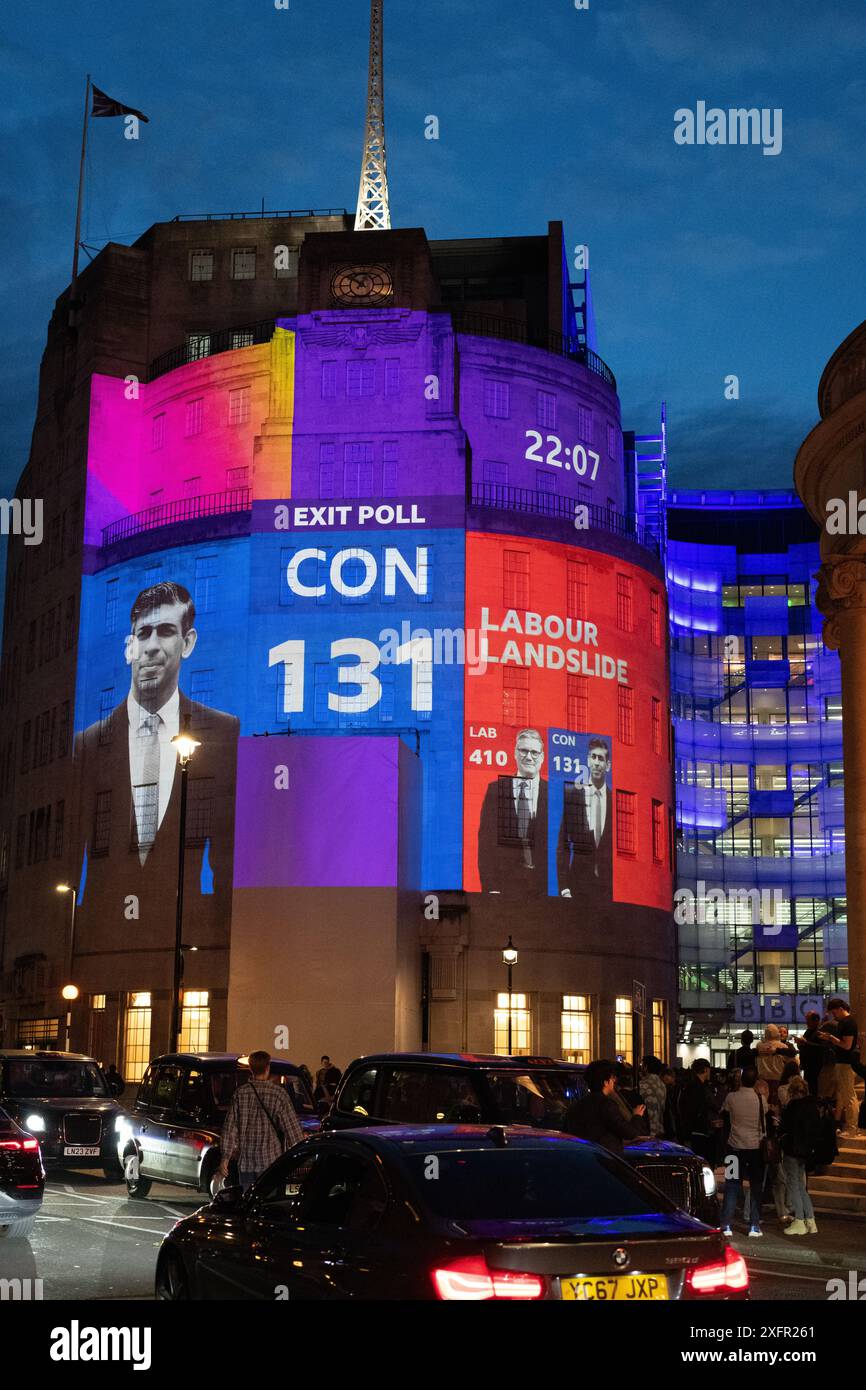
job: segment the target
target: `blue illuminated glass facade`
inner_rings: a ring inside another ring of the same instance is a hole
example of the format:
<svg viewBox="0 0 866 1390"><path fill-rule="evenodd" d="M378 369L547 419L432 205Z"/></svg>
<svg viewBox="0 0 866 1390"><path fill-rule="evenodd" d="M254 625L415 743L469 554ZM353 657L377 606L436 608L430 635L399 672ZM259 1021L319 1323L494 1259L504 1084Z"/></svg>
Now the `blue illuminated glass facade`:
<svg viewBox="0 0 866 1390"><path fill-rule="evenodd" d="M744 493L674 491L669 497L667 566L670 604L672 713L674 727L681 1038L686 1043L705 1042L721 1061L735 1032L776 1020L799 1026L808 1001L847 989L841 700L839 657L824 646L815 598L815 573L820 562L817 532L794 492Z"/></svg>

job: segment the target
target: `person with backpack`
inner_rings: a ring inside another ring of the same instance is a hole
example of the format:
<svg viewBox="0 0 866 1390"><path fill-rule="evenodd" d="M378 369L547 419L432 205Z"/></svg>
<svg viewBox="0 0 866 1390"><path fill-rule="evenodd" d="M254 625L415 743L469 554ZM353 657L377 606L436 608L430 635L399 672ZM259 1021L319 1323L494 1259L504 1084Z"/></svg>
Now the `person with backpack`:
<svg viewBox="0 0 866 1390"><path fill-rule="evenodd" d="M285 1089L269 1079L270 1053L261 1050L250 1053L248 1060L251 1075L249 1082L238 1086L231 1100L223 1127L221 1142L221 1161L216 1177L224 1179L233 1160L237 1162L240 1184L245 1190L285 1151L303 1139L303 1133L292 1103Z"/></svg>
<svg viewBox="0 0 866 1390"><path fill-rule="evenodd" d="M798 1236L818 1233L812 1201L807 1188L807 1165L813 1158L822 1133L822 1123L818 1103L803 1078L794 1076L788 1084L788 1100L782 1111L779 1135L782 1152L782 1163L786 1184L787 1199L794 1212L794 1220L784 1230L783 1235Z"/></svg>

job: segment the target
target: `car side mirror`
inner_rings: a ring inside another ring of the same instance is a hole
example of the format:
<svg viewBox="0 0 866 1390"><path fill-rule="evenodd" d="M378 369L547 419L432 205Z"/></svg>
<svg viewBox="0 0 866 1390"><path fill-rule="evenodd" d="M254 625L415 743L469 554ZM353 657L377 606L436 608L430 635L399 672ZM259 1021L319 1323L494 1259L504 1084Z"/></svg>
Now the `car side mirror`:
<svg viewBox="0 0 866 1390"><path fill-rule="evenodd" d="M243 1202L244 1190L238 1185L224 1187L218 1191L212 1201L211 1205L223 1214L233 1213L239 1211Z"/></svg>

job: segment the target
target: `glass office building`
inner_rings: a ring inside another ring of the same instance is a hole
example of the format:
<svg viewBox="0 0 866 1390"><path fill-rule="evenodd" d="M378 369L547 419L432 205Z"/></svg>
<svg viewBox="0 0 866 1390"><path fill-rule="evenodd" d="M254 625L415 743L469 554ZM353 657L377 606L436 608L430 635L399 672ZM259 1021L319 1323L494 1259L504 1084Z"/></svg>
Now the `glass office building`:
<svg viewBox="0 0 866 1390"><path fill-rule="evenodd" d="M671 492L667 508L672 697L675 748L680 996L680 1053L686 1061L698 1051L723 1063L737 1034L748 1025L757 1034L768 1021L786 1022L798 1029L807 1008L847 986L840 660L822 643L822 622L814 601L819 554L817 530L794 492Z"/></svg>

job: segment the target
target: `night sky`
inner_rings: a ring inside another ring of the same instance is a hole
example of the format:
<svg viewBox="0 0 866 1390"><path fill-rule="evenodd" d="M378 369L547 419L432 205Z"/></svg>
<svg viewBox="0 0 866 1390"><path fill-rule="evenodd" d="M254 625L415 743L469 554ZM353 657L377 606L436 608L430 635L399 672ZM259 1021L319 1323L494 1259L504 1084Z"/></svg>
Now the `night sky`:
<svg viewBox="0 0 866 1390"><path fill-rule="evenodd" d="M564 0L385 0L386 116L393 225L423 226L432 238L543 233L549 218L563 219L569 244L589 244L600 353L617 373L625 427L652 431L662 398L669 403L671 481L679 486L790 486L795 448L817 418L816 389L821 369L838 342L866 316L866 8L861 0L740 0L703 6L691 0L593 0L584 12ZM290 0L287 12L267 0L150 0L136 7L106 0L52 0L14 7L6 20L2 114L5 369L0 386L3 495L8 497L27 458L41 350L53 301L68 283L85 73L112 96L150 115L138 142L124 140L121 120L92 122L84 240L92 247L133 240L151 224L184 213L270 209L355 206L363 131L369 12L368 0ZM782 108L783 148L774 158L755 146L678 146L674 141L674 111L707 106ZM424 139L424 120L432 113L441 121L439 142ZM724 377L739 376L740 400L724 399Z"/></svg>

